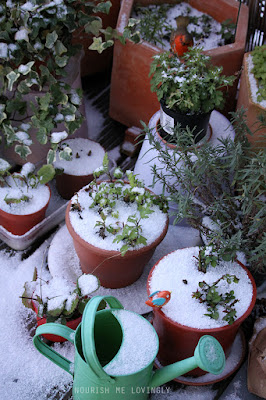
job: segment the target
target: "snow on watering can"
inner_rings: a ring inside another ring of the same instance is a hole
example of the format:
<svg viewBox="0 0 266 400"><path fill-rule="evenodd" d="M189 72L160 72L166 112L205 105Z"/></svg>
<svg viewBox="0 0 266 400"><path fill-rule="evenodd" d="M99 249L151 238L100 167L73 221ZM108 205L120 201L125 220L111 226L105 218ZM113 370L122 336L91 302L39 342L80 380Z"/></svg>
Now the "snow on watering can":
<svg viewBox="0 0 266 400"><path fill-rule="evenodd" d="M190 371L197 367L217 375L223 371L225 363L225 357L222 347L214 337L205 335L199 341L193 357L180 361L153 372L153 363L158 351L159 345L158 337L154 328L145 318L133 312L124 310L122 305L114 296L95 296L86 304L81 323L75 331L63 325L52 323L48 323L38 327L33 340L35 346L42 354L69 373L74 376L73 388L72 392L74 400L97 400L102 399L123 400L127 399L142 400L147 399L149 394L154 388ZM43 334L52 334L62 336L75 345L74 369L72 363L46 344L39 337ZM103 299L111 308L97 311L99 304Z"/></svg>

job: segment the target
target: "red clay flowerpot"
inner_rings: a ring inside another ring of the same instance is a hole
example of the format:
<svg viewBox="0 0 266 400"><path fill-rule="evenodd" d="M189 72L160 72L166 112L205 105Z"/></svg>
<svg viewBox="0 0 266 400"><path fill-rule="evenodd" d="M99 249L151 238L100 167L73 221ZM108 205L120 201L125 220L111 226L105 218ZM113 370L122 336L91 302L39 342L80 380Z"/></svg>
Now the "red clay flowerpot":
<svg viewBox="0 0 266 400"><path fill-rule="evenodd" d="M159 337L159 351L157 357L159 361L162 365L167 365L186 358L193 356L195 348L200 338L204 335L210 335L216 338L223 347L226 357L230 354L230 350L241 324L250 314L256 302L256 285L254 279L249 271L242 263L238 262L238 263L247 273L253 287L253 296L250 305L244 314L231 325L224 326L219 328L203 329L199 329L186 326L173 321L169 318L158 308L153 308L153 325ZM150 271L147 282L147 290L149 296L151 294L149 284L153 271L161 260L159 260ZM207 373L198 368L188 374L192 376L200 376Z"/></svg>
<svg viewBox="0 0 266 400"><path fill-rule="evenodd" d="M41 336L45 337L44 338L53 342L62 342L60 343L66 342L66 339L63 338L59 336L50 334L45 334ZM79 316L81 317L68 321L66 324L66 326L74 330L76 330L76 329L80 323L82 318L82 316ZM36 314L37 325L38 326L45 324L47 321L45 317L40 317L37 315L38 313L38 309L35 304L33 300L32 302L32 305Z"/></svg>
<svg viewBox="0 0 266 400"><path fill-rule="evenodd" d="M111 86L109 115L114 119L127 126L131 126L142 127L140 121L148 123L150 118L159 108L159 104L156 93L152 93L150 89L150 80L149 76L150 68L150 64L153 56L163 51L163 50L145 41L135 44L129 40L123 46L117 39L114 47L114 51ZM242 61L245 50L246 37L248 25L248 6L241 4L236 34L234 43L205 51L204 53L210 56L212 64L216 66L223 66L223 74L228 75L232 75L236 73L241 69ZM188 0L188 5L210 15L219 22L230 19L236 22L239 8L239 2L232 0ZM116 28L120 34L128 22L131 12L133 6L134 0L123 0L121 6ZM228 89L228 95L226 105L226 112L235 110L235 99L238 80L236 80L233 86ZM162 0L138 0L138 5L143 6L153 4L161 4L166 2ZM167 3L176 3L172 0L167 0Z"/></svg>
<svg viewBox="0 0 266 400"><path fill-rule="evenodd" d="M41 209L31 214L21 215L11 214L4 211L0 209L0 224L8 231L15 235L23 235L44 219L47 207L48 207L51 196L51 189L47 184L50 192L50 196L48 201L46 205Z"/></svg>
<svg viewBox="0 0 266 400"><path fill-rule="evenodd" d="M73 240L75 249L80 261L81 268L84 273L91 273L98 277L102 286L109 288L121 288L129 285L135 282L141 275L145 266L152 256L156 248L164 238L167 232L169 222L168 218L162 233L153 243L138 250L133 250L129 251L122 257L119 251L106 250L95 247L84 240L76 233L71 224L69 214L71 203L70 201L66 210L66 224L69 232Z"/></svg>

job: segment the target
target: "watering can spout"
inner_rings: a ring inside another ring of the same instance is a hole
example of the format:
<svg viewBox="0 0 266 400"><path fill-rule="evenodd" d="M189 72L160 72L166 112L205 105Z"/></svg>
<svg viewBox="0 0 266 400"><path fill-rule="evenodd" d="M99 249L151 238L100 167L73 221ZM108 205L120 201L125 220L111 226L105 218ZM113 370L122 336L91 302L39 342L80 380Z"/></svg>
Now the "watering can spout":
<svg viewBox="0 0 266 400"><path fill-rule="evenodd" d="M218 341L214 337L207 335L203 335L200 339L194 353L194 356L167 366L157 370L154 374L151 380L150 387L153 388L157 387L198 367L205 371L209 372L213 374L218 375L224 370L225 364L225 356L222 347Z"/></svg>

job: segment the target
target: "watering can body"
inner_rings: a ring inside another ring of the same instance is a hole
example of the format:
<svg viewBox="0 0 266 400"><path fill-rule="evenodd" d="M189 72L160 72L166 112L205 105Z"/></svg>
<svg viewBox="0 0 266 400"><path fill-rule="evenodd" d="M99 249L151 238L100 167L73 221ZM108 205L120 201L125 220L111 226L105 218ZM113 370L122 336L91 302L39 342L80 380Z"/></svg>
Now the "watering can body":
<svg viewBox="0 0 266 400"><path fill-rule="evenodd" d="M116 376L110 376L104 371L104 367L110 363L116 356L122 344L123 338L123 330L119 322L114 316L112 312L123 308L120 302L112 296L100 297L102 296L95 296L90 301L85 308L82 319L86 320L86 324L82 322L75 331L63 325L52 323L48 323L38 327L33 340L35 347L45 356L60 367L74 376L72 395L75 400L99 400L103 399L116 400L147 400L150 392L156 387L164 383L199 366L194 357L181 361L163 368L153 373L153 363L158 351L158 342L154 356L146 366L134 373ZM61 336L75 345L75 355L74 364L59 354L52 348L45 343L40 337L43 334L53 334ZM97 311L98 306L102 300L105 300L111 308ZM83 347L86 341L86 348Z"/></svg>

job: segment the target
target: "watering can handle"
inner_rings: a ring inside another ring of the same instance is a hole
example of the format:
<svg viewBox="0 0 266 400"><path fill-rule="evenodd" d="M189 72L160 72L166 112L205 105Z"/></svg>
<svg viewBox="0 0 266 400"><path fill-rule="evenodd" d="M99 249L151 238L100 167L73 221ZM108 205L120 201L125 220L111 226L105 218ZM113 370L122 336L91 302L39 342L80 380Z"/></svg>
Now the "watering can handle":
<svg viewBox="0 0 266 400"><path fill-rule="evenodd" d="M112 309L123 309L122 305L115 297L111 296L93 296L87 304L84 310L82 318L81 327L81 332L82 348L85 359L98 378L109 382L110 383L114 383L114 379L109 376L103 369L97 357L94 339L94 328L96 313L100 303L104 300L110 307Z"/></svg>
<svg viewBox="0 0 266 400"><path fill-rule="evenodd" d="M40 335L45 334L51 334L60 336L66 339L73 344L74 342L74 337L75 331L64 325L57 324L53 323L46 323L36 328L36 333L33 339L34 345L38 351L50 360L73 376L73 372L71 367L72 365L71 361L70 361L58 353L56 351L41 340Z"/></svg>

